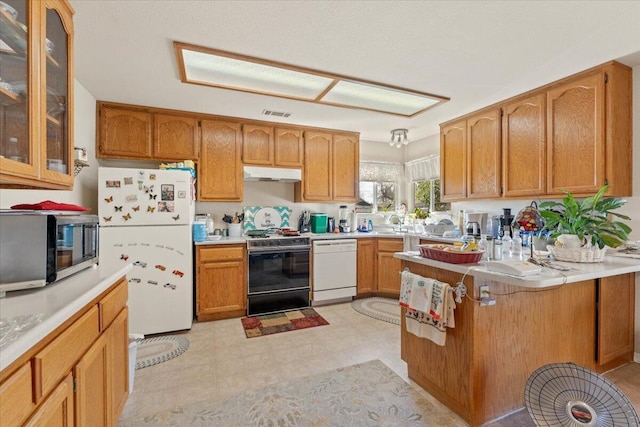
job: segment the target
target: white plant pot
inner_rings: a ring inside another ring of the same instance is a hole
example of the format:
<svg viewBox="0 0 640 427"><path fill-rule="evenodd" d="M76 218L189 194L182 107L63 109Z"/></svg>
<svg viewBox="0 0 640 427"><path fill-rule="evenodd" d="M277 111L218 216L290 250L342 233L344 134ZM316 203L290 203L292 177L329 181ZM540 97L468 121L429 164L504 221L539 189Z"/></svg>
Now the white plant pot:
<svg viewBox="0 0 640 427"><path fill-rule="evenodd" d="M564 248L571 249L577 249L583 246L583 242L577 235L569 234L562 234L557 237L556 241L556 245Z"/></svg>

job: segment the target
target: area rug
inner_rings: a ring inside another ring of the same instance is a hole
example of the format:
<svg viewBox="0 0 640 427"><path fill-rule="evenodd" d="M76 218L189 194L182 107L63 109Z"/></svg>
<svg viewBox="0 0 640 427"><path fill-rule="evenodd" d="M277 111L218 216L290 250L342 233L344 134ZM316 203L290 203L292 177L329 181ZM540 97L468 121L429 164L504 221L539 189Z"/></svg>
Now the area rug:
<svg viewBox="0 0 640 427"><path fill-rule="evenodd" d="M247 338L262 336L289 331L325 325L330 324L312 308L301 309L278 313L256 316L246 317L241 319L242 324Z"/></svg>
<svg viewBox="0 0 640 427"><path fill-rule="evenodd" d="M177 357L186 351L189 347L189 342L187 338L180 336L160 336L141 340L138 345L136 359L136 370L155 365Z"/></svg>
<svg viewBox="0 0 640 427"><path fill-rule="evenodd" d="M123 421L119 425L123 427L140 426L298 426L304 427L319 426L458 426L465 425L444 406L429 400L398 376L379 359L344 368L268 386L217 402L201 402L164 411L148 417Z"/></svg>
<svg viewBox="0 0 640 427"><path fill-rule="evenodd" d="M401 313L400 307L397 299L377 297L370 297L372 298L357 299L352 301L352 308L356 311L367 316L393 324L400 325L401 321L400 315Z"/></svg>

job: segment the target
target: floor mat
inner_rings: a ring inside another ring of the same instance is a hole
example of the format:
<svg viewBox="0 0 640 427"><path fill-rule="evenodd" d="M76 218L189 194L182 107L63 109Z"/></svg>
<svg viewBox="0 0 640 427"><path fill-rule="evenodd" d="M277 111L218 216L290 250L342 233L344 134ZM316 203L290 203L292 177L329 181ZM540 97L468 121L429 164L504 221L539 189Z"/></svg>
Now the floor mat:
<svg viewBox="0 0 640 427"><path fill-rule="evenodd" d="M372 297L370 298L357 299L352 301L352 308L356 311L367 316L393 324L400 325L401 320L400 319L401 310L397 299L377 297Z"/></svg>
<svg viewBox="0 0 640 427"><path fill-rule="evenodd" d="M216 402L202 402L174 408L140 419L121 422L120 426L250 426L389 426L415 427L434 426L460 426L447 408L430 401L379 360L374 360L306 377L268 386Z"/></svg>
<svg viewBox="0 0 640 427"><path fill-rule="evenodd" d="M247 317L241 319L242 324L247 338L262 336L278 333L301 329L319 326L330 324L312 308L301 309L272 314Z"/></svg>
<svg viewBox="0 0 640 427"><path fill-rule="evenodd" d="M136 370L155 365L177 357L186 351L189 347L189 340L181 336L161 336L141 340L138 344L136 359Z"/></svg>

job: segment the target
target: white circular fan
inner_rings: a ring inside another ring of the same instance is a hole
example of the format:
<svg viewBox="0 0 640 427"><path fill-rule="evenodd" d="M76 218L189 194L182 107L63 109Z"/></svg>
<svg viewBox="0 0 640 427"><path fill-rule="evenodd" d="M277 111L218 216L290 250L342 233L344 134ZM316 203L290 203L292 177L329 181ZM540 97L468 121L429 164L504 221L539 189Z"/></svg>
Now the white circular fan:
<svg viewBox="0 0 640 427"><path fill-rule="evenodd" d="M632 404L624 394L611 382L601 375L587 369L571 363L555 363L543 366L538 369L529 377L525 389L525 404L530 415L537 426L590 427L595 426L640 427L640 419Z"/></svg>

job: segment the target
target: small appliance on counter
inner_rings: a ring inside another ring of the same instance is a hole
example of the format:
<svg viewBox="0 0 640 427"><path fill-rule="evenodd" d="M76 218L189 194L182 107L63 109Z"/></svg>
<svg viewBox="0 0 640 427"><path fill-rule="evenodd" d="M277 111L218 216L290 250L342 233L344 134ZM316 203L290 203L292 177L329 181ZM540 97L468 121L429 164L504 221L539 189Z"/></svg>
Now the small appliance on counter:
<svg viewBox="0 0 640 427"><path fill-rule="evenodd" d="M351 231L351 228L349 222L349 211L346 205L341 205L339 208L339 231L347 233Z"/></svg>
<svg viewBox="0 0 640 427"><path fill-rule="evenodd" d="M98 216L71 214L67 212L37 211L1 211L0 216L0 272L0 295L9 291L40 287L57 281L98 263Z"/></svg>
<svg viewBox="0 0 640 427"><path fill-rule="evenodd" d="M498 231L499 237L503 237L506 233L509 237L513 237L511 227L514 217L511 213L511 208L503 208L503 214L499 218L500 223L500 227Z"/></svg>
<svg viewBox="0 0 640 427"><path fill-rule="evenodd" d="M310 212L308 210L304 210L300 216L299 221L298 229L300 233L307 233L311 231L310 225L311 215L310 217Z"/></svg>
<svg viewBox="0 0 640 427"><path fill-rule="evenodd" d="M327 214L323 213L310 213L310 225L312 233L326 233L328 220Z"/></svg>
<svg viewBox="0 0 640 427"><path fill-rule="evenodd" d="M335 222L335 218L333 217L328 217L327 220L327 227L326 231L329 233L333 233L335 231L336 227Z"/></svg>
<svg viewBox="0 0 640 427"><path fill-rule="evenodd" d="M486 228L487 218L487 213L479 212L475 213L469 212L465 212L466 221L465 226L466 234L471 236L478 237L485 232Z"/></svg>

